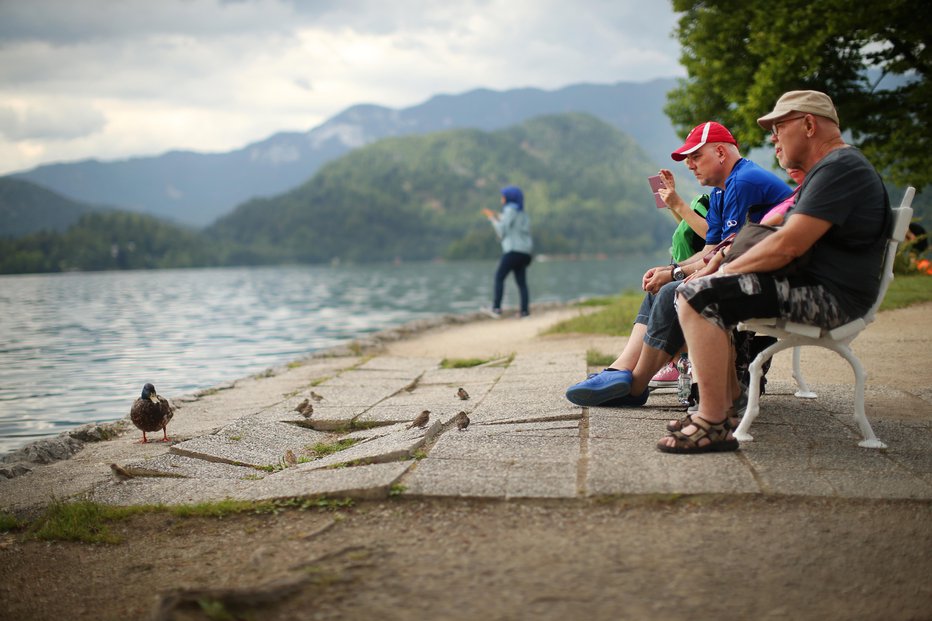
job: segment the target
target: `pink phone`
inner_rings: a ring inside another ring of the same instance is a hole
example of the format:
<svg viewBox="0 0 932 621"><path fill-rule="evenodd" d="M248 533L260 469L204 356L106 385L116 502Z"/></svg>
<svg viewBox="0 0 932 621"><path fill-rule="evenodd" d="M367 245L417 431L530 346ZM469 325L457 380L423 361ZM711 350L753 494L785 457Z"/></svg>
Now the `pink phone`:
<svg viewBox="0 0 932 621"><path fill-rule="evenodd" d="M667 206L660 197L658 190L666 187L660 175L648 176L648 181L653 192L655 200L656 207L660 209L665 209Z"/></svg>

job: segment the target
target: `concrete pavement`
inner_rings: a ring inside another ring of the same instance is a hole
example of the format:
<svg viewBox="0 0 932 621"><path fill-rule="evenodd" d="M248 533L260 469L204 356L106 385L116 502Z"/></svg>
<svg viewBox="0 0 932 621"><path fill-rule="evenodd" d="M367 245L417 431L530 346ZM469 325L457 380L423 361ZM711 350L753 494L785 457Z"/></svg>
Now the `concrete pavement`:
<svg viewBox="0 0 932 621"><path fill-rule="evenodd" d="M683 414L672 391L655 391L644 408L581 408L564 400L565 388L586 376L586 352L569 344L557 351L527 353L469 368L441 369L440 359L377 355L371 358L351 354L313 359L179 401L169 432L172 443L136 444L137 432L130 425L118 438L88 443L70 459L32 468L30 472L0 481L0 508L24 512L57 498L78 496L109 504L183 504L231 498L249 500L313 496L375 498L399 495L423 497L534 498L575 498L607 495L720 493L865 498L932 499L932 421L900 422L871 421L877 434L890 448L877 451L856 446L860 437L852 417L852 386L817 385L818 400L795 399L791 383L772 379L752 431L756 439L734 453L687 456L663 454L653 447L664 431L664 422ZM467 431L459 431L450 421L462 410L472 419ZM407 428L411 420L424 409L432 412L425 428ZM129 481L116 481L108 464L117 463L134 476ZM868 384L868 399L882 397L886 388ZM308 417L294 410L306 398L314 410ZM456 396L460 386L470 394L467 401Z"/></svg>

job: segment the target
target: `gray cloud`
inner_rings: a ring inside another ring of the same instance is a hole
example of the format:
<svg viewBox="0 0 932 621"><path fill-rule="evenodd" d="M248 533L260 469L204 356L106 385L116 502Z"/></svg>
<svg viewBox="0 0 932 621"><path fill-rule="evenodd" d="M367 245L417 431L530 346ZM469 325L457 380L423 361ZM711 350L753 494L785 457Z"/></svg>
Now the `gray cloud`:
<svg viewBox="0 0 932 621"><path fill-rule="evenodd" d="M10 107L0 107L0 134L12 141L37 140L66 140L89 136L101 131L106 123L106 119L99 111L89 107L75 107L68 109L57 107L40 108L33 107L21 112Z"/></svg>
<svg viewBox="0 0 932 621"><path fill-rule="evenodd" d="M204 151L234 148L282 130L307 130L355 103L373 103L394 107L412 106L440 93L457 93L479 87L502 89L530 86L550 89L581 82L608 83L681 75L678 44L669 37L676 18L668 4L635 0L470 0L452 3L439 0L87 0L0 0L0 169L0 173L61 158L142 155L180 147Z"/></svg>

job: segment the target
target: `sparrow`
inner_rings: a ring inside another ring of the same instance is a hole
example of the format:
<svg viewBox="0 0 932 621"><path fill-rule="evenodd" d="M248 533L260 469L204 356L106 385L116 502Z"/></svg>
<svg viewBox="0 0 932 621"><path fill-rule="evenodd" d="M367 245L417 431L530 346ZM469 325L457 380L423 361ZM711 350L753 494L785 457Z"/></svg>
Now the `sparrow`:
<svg viewBox="0 0 932 621"><path fill-rule="evenodd" d="M289 449L285 452L283 460L286 466L287 467L296 465L298 462L297 458L292 450Z"/></svg>
<svg viewBox="0 0 932 621"><path fill-rule="evenodd" d="M305 407L300 413L306 418L309 418L313 413L314 409L312 404L308 403Z"/></svg>
<svg viewBox="0 0 932 621"><path fill-rule="evenodd" d="M461 431L465 431L471 421L465 411L461 411L454 417L453 421L458 429Z"/></svg>
<svg viewBox="0 0 932 621"><path fill-rule="evenodd" d="M115 479L120 482L125 482L135 477L131 474L123 468L115 463L111 463L110 468Z"/></svg>
<svg viewBox="0 0 932 621"><path fill-rule="evenodd" d="M462 400L466 400L470 399L468 394L464 388L460 387L457 392L457 396Z"/></svg>
<svg viewBox="0 0 932 621"><path fill-rule="evenodd" d="M298 404L295 408L294 411L298 412L303 414L304 409L310 404L309 399L306 398Z"/></svg>
<svg viewBox="0 0 932 621"><path fill-rule="evenodd" d="M418 415L406 429L410 429L414 427L424 428L427 424L429 420L430 410L424 410Z"/></svg>
<svg viewBox="0 0 932 621"><path fill-rule="evenodd" d="M325 398L312 390L310 393L311 398L315 401L318 402L322 401Z"/></svg>
<svg viewBox="0 0 932 621"><path fill-rule="evenodd" d="M173 418L174 408L167 399L158 395L152 383L146 383L142 390L141 396L135 400L131 408L130 417L134 425L144 433L141 443L148 443L146 432L163 431L163 441L168 441L167 432L167 424Z"/></svg>

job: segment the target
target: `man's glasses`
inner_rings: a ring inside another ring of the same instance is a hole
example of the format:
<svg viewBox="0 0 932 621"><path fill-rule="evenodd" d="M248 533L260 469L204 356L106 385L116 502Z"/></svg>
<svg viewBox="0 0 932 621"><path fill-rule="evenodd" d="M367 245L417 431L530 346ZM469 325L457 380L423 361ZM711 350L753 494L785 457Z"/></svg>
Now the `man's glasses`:
<svg viewBox="0 0 932 621"><path fill-rule="evenodd" d="M779 126L790 121L805 118L805 114L798 116L787 118L773 124L771 128L771 133L774 138L779 137Z"/></svg>

